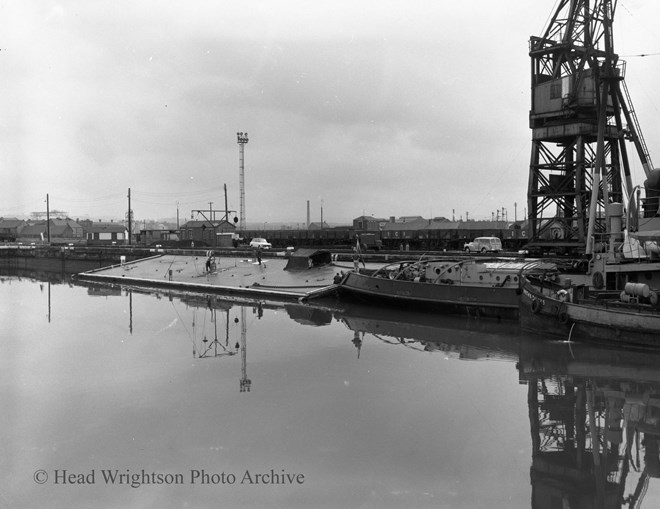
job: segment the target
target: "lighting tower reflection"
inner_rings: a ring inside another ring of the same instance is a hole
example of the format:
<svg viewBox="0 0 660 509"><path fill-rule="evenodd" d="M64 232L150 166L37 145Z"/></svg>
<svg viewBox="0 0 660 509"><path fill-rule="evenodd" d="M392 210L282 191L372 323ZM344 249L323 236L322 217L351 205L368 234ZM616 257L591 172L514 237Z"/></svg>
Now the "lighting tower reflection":
<svg viewBox="0 0 660 509"><path fill-rule="evenodd" d="M241 354L242 376L240 382L240 392L250 392L251 388L251 380L247 376L247 368L246 345L246 310L245 306L241 306Z"/></svg>

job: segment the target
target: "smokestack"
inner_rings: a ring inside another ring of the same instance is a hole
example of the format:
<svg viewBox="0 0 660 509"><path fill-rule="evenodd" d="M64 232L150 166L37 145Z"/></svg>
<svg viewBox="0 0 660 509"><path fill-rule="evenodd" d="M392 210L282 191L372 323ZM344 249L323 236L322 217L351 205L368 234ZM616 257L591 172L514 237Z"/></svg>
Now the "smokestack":
<svg viewBox="0 0 660 509"><path fill-rule="evenodd" d="M310 223L310 202L311 201L307 200L307 214L306 225L307 229L309 229Z"/></svg>

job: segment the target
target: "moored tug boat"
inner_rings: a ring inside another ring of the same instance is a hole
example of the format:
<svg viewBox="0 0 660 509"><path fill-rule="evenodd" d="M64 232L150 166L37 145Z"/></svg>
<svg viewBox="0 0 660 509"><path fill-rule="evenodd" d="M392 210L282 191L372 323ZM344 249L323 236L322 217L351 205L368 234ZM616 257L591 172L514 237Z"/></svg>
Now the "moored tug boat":
<svg viewBox="0 0 660 509"><path fill-rule="evenodd" d="M586 285L574 285L570 279L556 276L537 276L529 275L523 276L520 298L520 325L525 329L566 340L593 342L633 347L660 348L660 307L658 303L658 290L650 288L648 284L628 282L622 291L607 291L595 292Z"/></svg>

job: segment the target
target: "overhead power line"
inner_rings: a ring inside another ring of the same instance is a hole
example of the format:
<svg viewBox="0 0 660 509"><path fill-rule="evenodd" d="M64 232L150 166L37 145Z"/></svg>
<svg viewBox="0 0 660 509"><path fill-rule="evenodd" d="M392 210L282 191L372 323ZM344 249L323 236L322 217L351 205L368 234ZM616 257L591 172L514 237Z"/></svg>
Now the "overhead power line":
<svg viewBox="0 0 660 509"><path fill-rule="evenodd" d="M639 57L656 56L660 55L660 52L656 52L658 53L647 53L628 55L621 55L622 58L630 58Z"/></svg>

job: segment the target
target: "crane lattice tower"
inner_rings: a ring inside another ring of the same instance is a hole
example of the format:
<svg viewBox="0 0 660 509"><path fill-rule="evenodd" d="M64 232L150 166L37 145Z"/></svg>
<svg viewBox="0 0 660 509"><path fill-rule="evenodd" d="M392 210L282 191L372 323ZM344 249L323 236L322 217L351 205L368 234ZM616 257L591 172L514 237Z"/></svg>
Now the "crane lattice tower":
<svg viewBox="0 0 660 509"><path fill-rule="evenodd" d="M532 250L552 249L570 253L592 252L593 245L604 237L612 208L610 204L624 203L632 191L627 143L631 141L648 177L652 165L625 84L625 64L614 51L612 25L617 1L605 0L560 0L544 35L530 38L531 76L531 96L530 127L532 131L532 145L528 185L529 242Z"/></svg>

